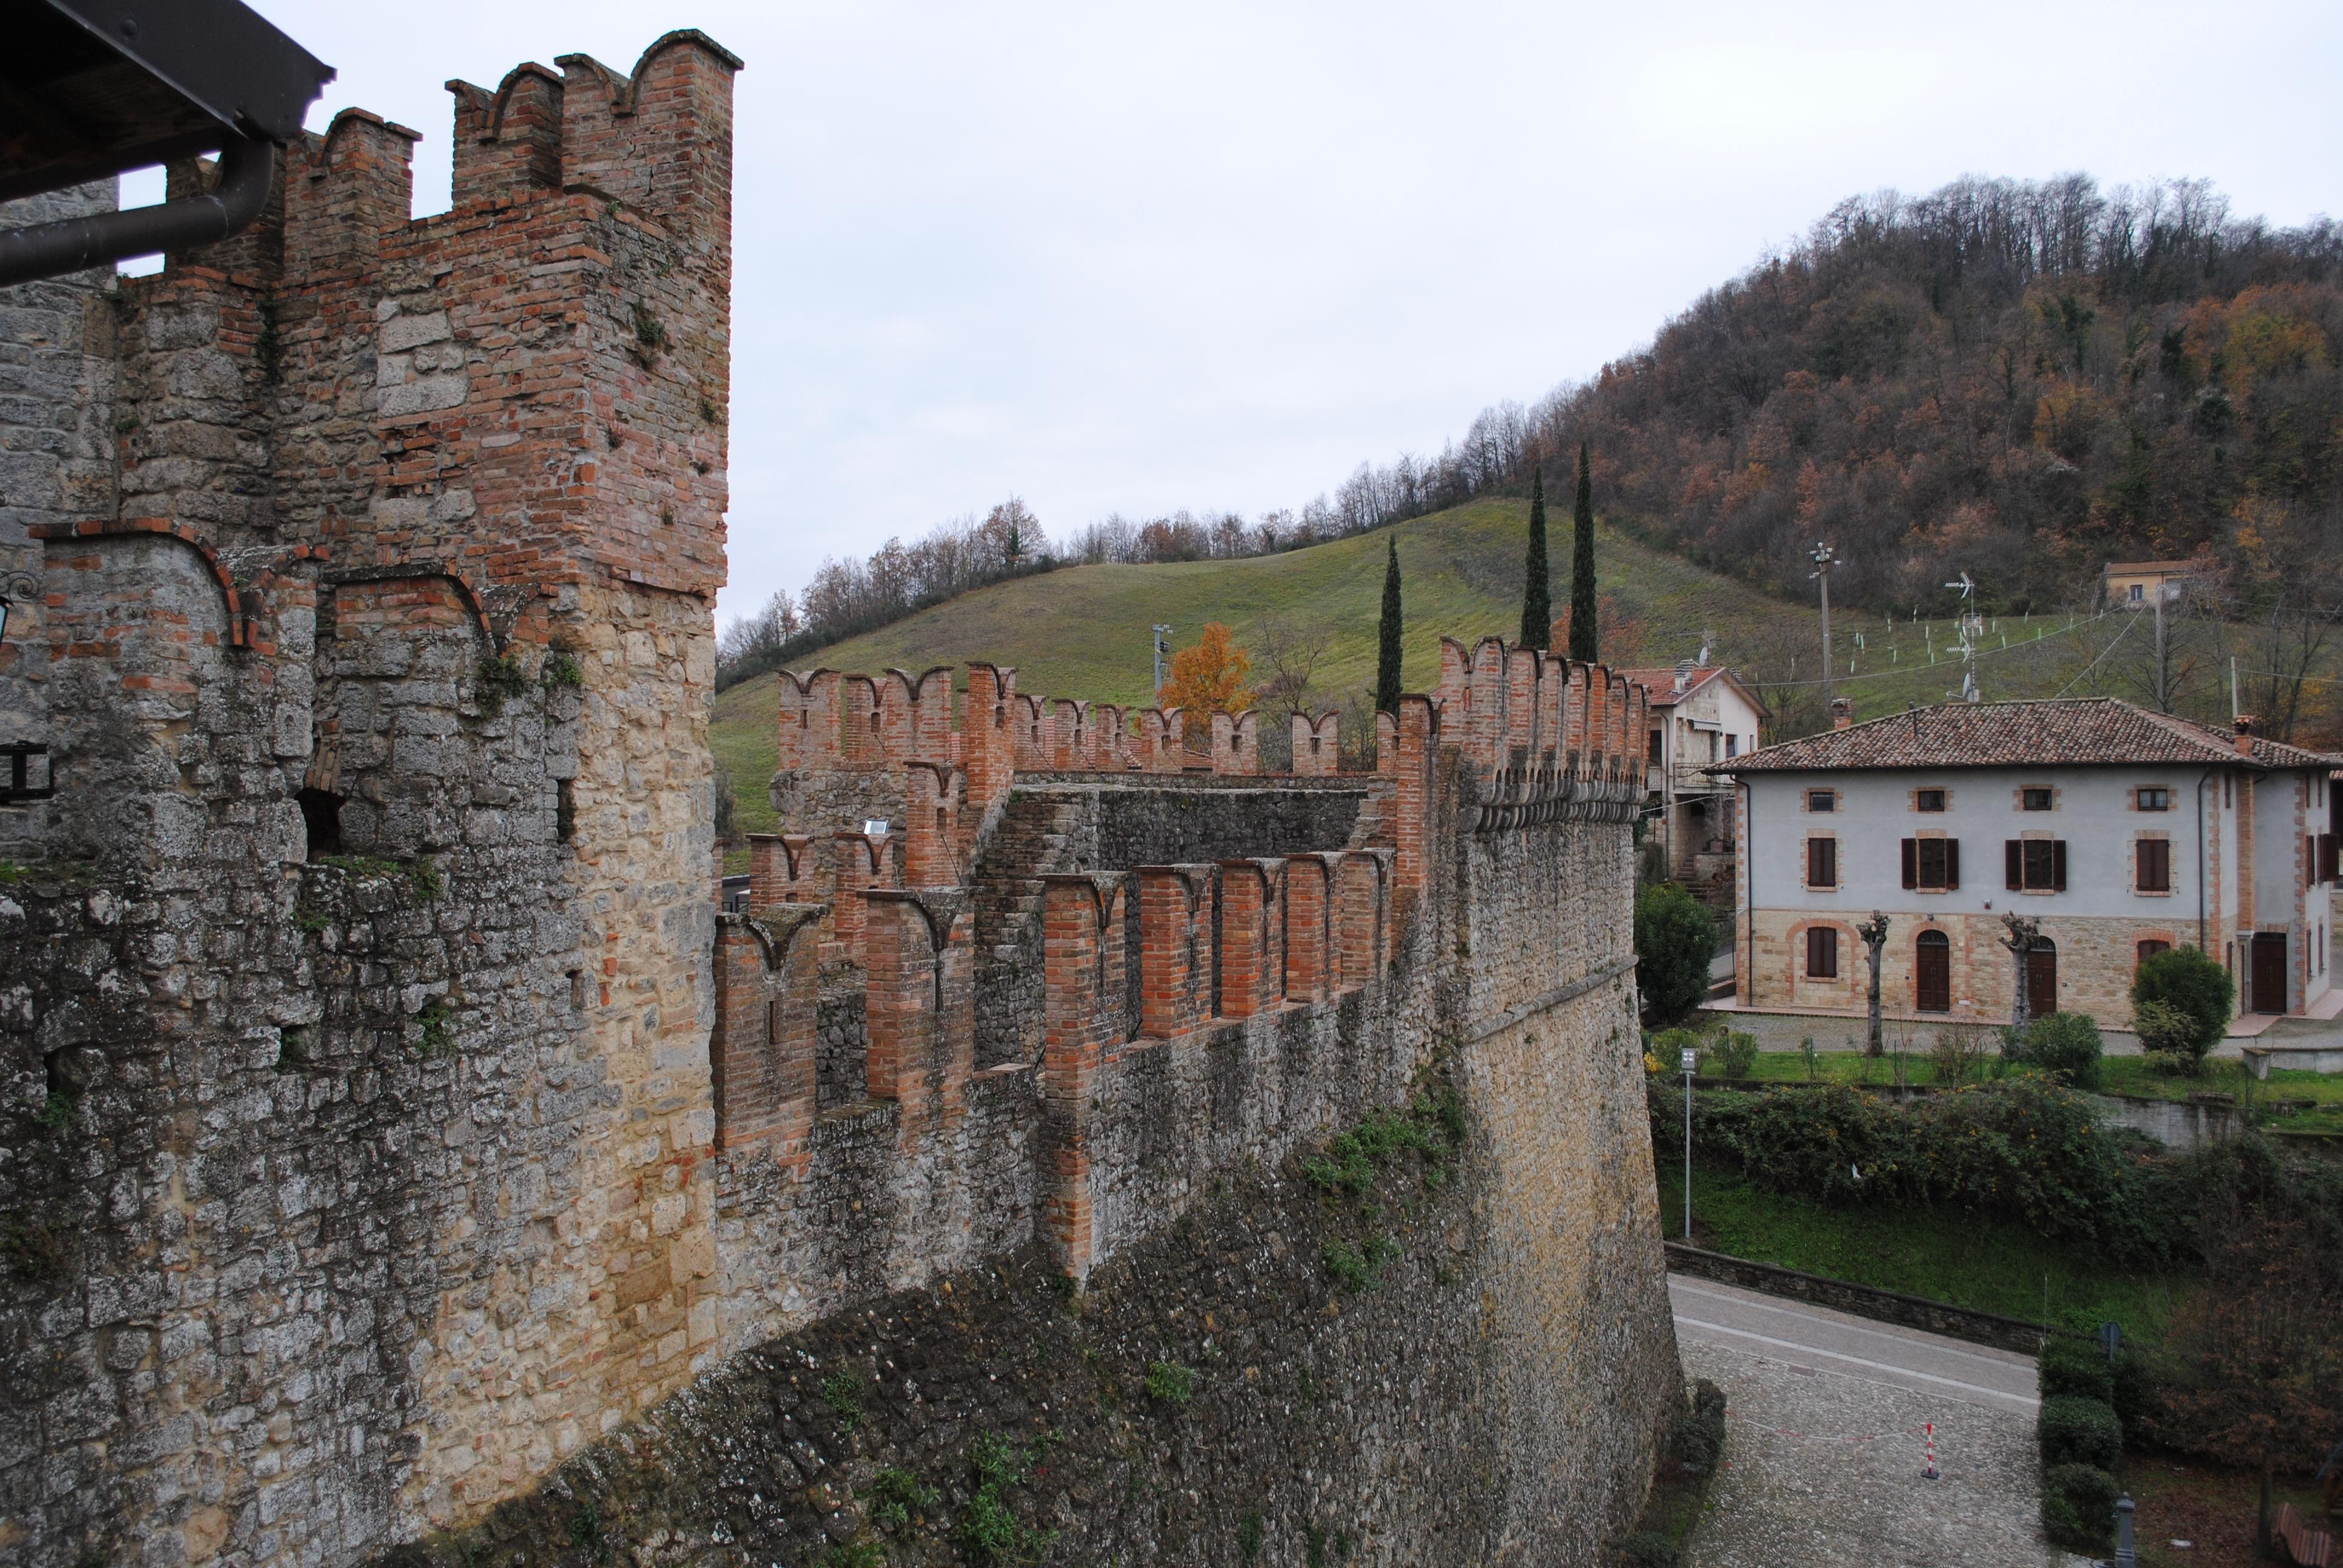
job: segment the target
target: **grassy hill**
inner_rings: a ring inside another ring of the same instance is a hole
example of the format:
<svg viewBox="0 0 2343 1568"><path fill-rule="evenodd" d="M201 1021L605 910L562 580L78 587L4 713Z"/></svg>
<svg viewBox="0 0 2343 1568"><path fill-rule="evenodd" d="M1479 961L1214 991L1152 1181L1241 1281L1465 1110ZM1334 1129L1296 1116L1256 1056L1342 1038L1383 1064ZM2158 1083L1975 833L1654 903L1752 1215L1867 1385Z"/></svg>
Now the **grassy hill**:
<svg viewBox="0 0 2343 1568"><path fill-rule="evenodd" d="M1017 667L1021 691L1142 705L1151 694L1150 626L1172 625L1174 647L1190 644L1206 621L1224 621L1246 645L1271 618L1323 625L1332 640L1312 682L1330 697L1371 686L1386 538L1396 536L1403 577L1406 624L1403 677L1410 689L1428 689L1437 678L1439 636L1513 635L1518 627L1527 501L1486 498L1374 533L1281 555L1231 560L1078 567L977 590L826 650L813 663L847 671L915 670L980 658ZM1642 648L1624 663L1666 664L1695 655L1708 632L1714 660L1788 672L1787 658L1800 648L1799 674L1817 674L1820 617L1812 604L1796 605L1599 528L1602 590L1645 625ZM1855 658L1856 676L1840 684L1864 715L1943 699L1959 671L1944 659L1950 623L1913 626L1860 613L1835 617L1840 675ZM1989 697L2050 696L2082 670L2114 634L2116 624L2004 618L1996 623L1979 669ZM775 677L765 674L719 694L710 739L730 773L741 827L767 831L773 821L764 788L774 769ZM1562 518L1553 538L1557 608L1567 596L1568 520ZM1802 717L1815 712L1810 690L1784 691ZM1926 665L1931 640L1940 663Z"/></svg>

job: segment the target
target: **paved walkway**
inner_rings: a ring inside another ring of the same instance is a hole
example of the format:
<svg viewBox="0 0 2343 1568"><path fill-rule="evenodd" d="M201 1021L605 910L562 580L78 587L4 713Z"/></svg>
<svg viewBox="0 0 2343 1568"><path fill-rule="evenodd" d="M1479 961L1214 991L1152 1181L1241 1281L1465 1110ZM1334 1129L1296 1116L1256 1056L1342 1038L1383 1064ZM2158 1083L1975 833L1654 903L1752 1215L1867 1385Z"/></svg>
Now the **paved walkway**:
<svg viewBox="0 0 2343 1568"><path fill-rule="evenodd" d="M2035 1436L2036 1376L2033 1360L1701 1280L1672 1275L1670 1286L1686 1373L1715 1381L1728 1394L1726 1467L1711 1485L1707 1513L1691 1541L1686 1568L2046 1568L2070 1560L2041 1543ZM1927 1423L1934 1422L1938 1481L1922 1478Z"/></svg>

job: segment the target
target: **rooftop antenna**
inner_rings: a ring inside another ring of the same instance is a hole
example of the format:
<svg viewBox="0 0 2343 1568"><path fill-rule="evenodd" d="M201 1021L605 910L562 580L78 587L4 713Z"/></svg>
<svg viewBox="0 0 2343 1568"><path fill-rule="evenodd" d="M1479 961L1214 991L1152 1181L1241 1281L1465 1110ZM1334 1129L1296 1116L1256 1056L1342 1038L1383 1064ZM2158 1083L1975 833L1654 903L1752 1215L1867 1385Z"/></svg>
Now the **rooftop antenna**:
<svg viewBox="0 0 2343 1568"><path fill-rule="evenodd" d="M1841 562L1828 544L1818 541L1809 554L1816 568L1809 574L1810 579L1818 581L1820 594L1823 652L1824 693L1826 709L1833 697L1833 679L1828 581L1829 575Z"/></svg>
<svg viewBox="0 0 2343 1568"><path fill-rule="evenodd" d="M1715 639L1713 630L1704 628L1700 648L1695 662L1697 668L1706 668L1710 660L1713 643Z"/></svg>
<svg viewBox="0 0 2343 1568"><path fill-rule="evenodd" d="M1948 582L1944 587L1958 591L1963 605L1956 623L1959 635L1958 652L1964 667L1960 699L1966 702L1976 703L1981 700L1976 676L1976 639L1983 634L1984 621L1975 609L1976 582L1965 569L1956 582Z"/></svg>

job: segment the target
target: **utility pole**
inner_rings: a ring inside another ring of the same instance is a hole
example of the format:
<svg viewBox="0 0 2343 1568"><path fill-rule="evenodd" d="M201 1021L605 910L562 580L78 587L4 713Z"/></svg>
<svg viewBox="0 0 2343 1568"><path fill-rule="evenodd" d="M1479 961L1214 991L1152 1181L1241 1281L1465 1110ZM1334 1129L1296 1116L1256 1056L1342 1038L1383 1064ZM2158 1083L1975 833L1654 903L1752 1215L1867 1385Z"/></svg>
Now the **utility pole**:
<svg viewBox="0 0 2343 1568"><path fill-rule="evenodd" d="M2158 712L2170 712L2170 701L2163 593L2160 585L2154 602L2154 661L2155 707Z"/></svg>
<svg viewBox="0 0 2343 1568"><path fill-rule="evenodd" d="M1168 639L1173 628L1168 625L1158 624L1151 627L1153 660L1153 681L1151 690L1151 699L1159 702L1165 678L1164 661L1170 650Z"/></svg>
<svg viewBox="0 0 2343 1568"><path fill-rule="evenodd" d="M1809 558L1815 562L1816 569L1809 574L1811 579L1819 582L1824 662L1824 693L1826 709L1834 695L1828 582L1829 574L1840 562L1827 543L1818 542L1809 553Z"/></svg>

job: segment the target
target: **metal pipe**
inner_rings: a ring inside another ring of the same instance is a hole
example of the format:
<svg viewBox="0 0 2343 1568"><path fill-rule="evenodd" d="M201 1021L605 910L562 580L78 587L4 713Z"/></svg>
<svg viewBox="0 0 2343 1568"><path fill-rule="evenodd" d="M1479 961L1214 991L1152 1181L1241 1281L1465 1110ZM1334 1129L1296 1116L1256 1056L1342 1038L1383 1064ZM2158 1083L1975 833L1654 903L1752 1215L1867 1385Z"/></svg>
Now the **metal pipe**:
<svg viewBox="0 0 2343 1568"><path fill-rule="evenodd" d="M2208 768L2200 777L2197 789L2197 900L2198 907L2198 949L2200 952L2207 950L2207 935L2205 825L2205 789L2212 775L2212 769Z"/></svg>
<svg viewBox="0 0 2343 1568"><path fill-rule="evenodd" d="M218 183L213 191L150 206L85 216L0 232L0 286L111 265L127 257L183 249L224 239L246 228L259 216L271 191L277 147L267 140L234 136L224 140Z"/></svg>

